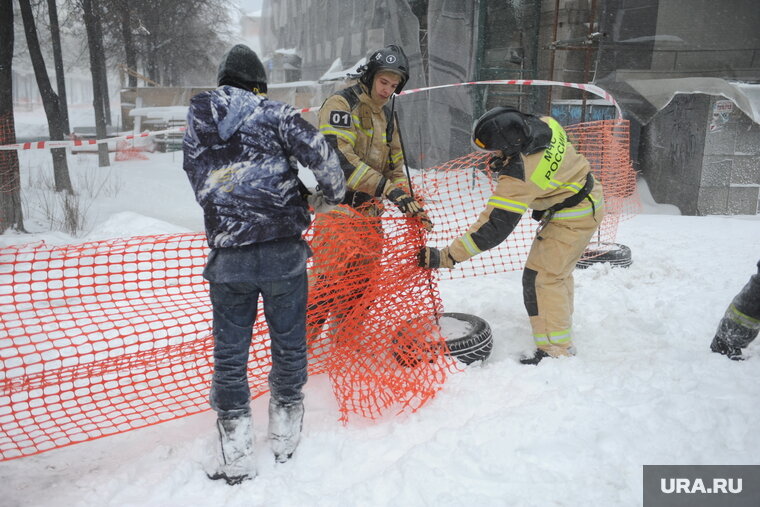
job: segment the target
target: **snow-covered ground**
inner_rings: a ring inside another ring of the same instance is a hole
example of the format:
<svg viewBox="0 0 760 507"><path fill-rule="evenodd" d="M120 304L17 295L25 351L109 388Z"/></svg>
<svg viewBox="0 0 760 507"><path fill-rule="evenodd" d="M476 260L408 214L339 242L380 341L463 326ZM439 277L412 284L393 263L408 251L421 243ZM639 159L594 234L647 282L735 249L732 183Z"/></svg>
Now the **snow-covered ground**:
<svg viewBox="0 0 760 507"><path fill-rule="evenodd" d="M339 414L327 377L314 375L306 386L306 410L302 442L290 463L275 465L265 437L268 396L253 401L258 478L234 487L206 478L201 465L215 442L214 414L209 412L0 464L1 505L14 506L295 506L381 506L642 505L642 466L646 464L757 464L760 453L760 381L760 342L748 348L749 360L737 363L710 352L709 344L726 306L751 275L760 256L760 216L681 217L673 207L658 206L643 191L644 213L620 224L617 240L632 249L634 262L628 270L599 264L577 273L574 327L577 357L545 361L535 367L519 365L517 356L533 346L522 300L520 271L440 283L446 311L473 313L488 320L496 342L490 360L450 377L436 398L416 412L371 422L353 418L346 427L338 422ZM44 232L45 224L33 202L27 202L29 235L0 235L0 245L40 240L58 243L202 229L202 217L181 167L181 153L151 154L148 161L119 162L107 169L97 169L93 155L71 157L72 173L101 179L108 190L92 196L85 235L75 239L65 234ZM22 155L22 179L27 187L31 174L49 163L49 155Z"/></svg>

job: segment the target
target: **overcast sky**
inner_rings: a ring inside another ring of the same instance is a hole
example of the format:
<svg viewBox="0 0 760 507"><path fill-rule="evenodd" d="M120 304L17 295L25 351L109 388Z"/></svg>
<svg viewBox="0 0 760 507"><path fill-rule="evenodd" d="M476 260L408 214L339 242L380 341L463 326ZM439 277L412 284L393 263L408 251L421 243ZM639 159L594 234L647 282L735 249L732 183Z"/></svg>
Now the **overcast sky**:
<svg viewBox="0 0 760 507"><path fill-rule="evenodd" d="M238 5L246 12L261 10L263 0L235 0Z"/></svg>

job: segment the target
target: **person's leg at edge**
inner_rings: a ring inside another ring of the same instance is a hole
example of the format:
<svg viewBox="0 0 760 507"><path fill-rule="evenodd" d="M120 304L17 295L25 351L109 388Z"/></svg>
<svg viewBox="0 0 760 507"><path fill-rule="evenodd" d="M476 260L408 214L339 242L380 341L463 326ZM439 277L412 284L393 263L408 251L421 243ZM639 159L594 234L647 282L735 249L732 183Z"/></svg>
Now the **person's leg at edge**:
<svg viewBox="0 0 760 507"><path fill-rule="evenodd" d="M248 358L253 324L257 313L258 288L251 283L220 283L210 282L210 295L213 311L214 357L214 370L210 395L210 406L218 413L217 428L219 435L219 457L214 470L207 473L211 479L223 479L229 484L233 485L254 477L256 473L253 458L252 424L250 414L250 391L247 375Z"/></svg>
<svg viewBox="0 0 760 507"><path fill-rule="evenodd" d="M271 340L272 368L269 375L269 383L271 395L269 409L269 438L277 462L284 462L291 457L299 442L303 416L303 387L307 380L306 313L308 290L307 274L305 270L295 277L263 283L263 304Z"/></svg>

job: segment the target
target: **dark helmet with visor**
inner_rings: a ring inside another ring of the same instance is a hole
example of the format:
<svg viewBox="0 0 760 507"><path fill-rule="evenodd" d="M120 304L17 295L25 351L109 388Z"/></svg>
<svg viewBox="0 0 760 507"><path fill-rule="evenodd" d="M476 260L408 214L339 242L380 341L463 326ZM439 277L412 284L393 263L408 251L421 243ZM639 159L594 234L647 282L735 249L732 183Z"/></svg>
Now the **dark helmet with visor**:
<svg viewBox="0 0 760 507"><path fill-rule="evenodd" d="M473 143L480 149L490 151L499 150L509 157L522 150L529 143L530 130L526 122L526 115L516 109L509 107L496 107L488 111L477 120L473 128L472 137Z"/></svg>
<svg viewBox="0 0 760 507"><path fill-rule="evenodd" d="M401 80L396 88L395 93L400 93L409 78L409 65L408 60L402 48L397 45L389 45L381 49L375 51L370 55L366 64L361 69L360 82L364 84L371 91L374 78L377 72L384 71L394 72L400 76Z"/></svg>

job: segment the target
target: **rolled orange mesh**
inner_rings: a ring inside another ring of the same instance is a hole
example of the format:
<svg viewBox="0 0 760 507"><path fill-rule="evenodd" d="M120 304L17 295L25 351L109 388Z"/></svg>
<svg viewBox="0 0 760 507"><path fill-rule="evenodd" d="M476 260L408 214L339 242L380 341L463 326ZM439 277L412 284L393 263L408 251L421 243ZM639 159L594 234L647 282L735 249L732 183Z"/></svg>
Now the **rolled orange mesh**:
<svg viewBox="0 0 760 507"><path fill-rule="evenodd" d="M64 246L49 246L41 243L0 249L0 459L7 460L145 426L206 410L212 366L211 312L207 285L202 276L208 250L203 234L178 234L121 239ZM460 366L449 354L435 319L443 310L437 286L437 277L461 277L521 269L535 225L526 218L504 244L450 270L428 270L417 267L417 251L428 242L446 243L466 229L484 207L494 183L485 170L486 154L476 153L432 168L414 181L436 226L433 234L424 233L416 220L401 217L391 205L383 217L364 217L344 206L316 220L307 235L315 254L309 261L310 285L307 338L310 374L328 374L344 421L352 414L374 419L387 411L417 410L441 388L448 374ZM627 154L627 131L614 122L597 122L568 130L605 185L607 213L600 236L613 241L619 219L635 211L635 184ZM271 362L266 328L261 310L253 332L249 363L249 378L253 398L265 394Z"/></svg>
<svg viewBox="0 0 760 507"><path fill-rule="evenodd" d="M336 210L317 219L312 229L312 244L315 253L310 273L310 303L307 335L315 372L323 368L330 376L343 419L351 412L372 418L392 407L417 409L435 394L456 362L446 354L446 344L435 325L435 318L442 310L433 271L418 267L417 253L425 243L418 222L404 218L382 218L364 217L342 205Z"/></svg>

